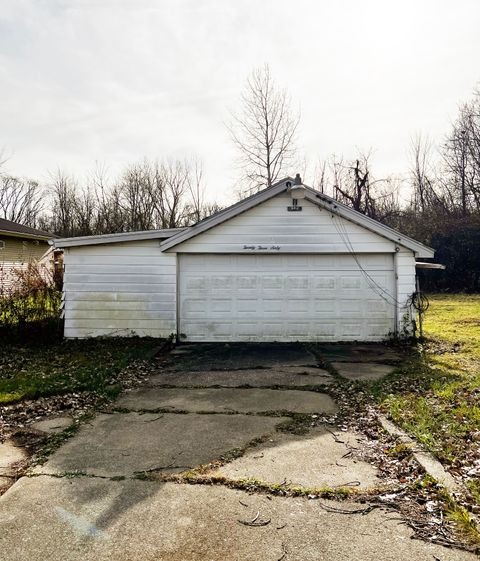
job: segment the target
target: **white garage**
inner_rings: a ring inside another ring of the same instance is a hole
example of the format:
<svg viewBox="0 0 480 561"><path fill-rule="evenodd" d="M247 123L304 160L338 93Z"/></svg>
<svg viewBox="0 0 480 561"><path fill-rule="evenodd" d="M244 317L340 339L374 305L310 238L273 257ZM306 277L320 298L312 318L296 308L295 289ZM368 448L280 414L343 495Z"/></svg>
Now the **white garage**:
<svg viewBox="0 0 480 561"><path fill-rule="evenodd" d="M130 335L165 337L174 334L186 341L376 341L412 330L413 311L409 300L415 289L415 259L433 257L433 250L307 187L296 187L290 177L195 225L185 229L138 232L55 240L54 245L65 250L64 316L66 337Z"/></svg>
<svg viewBox="0 0 480 561"><path fill-rule="evenodd" d="M369 340L382 338L385 334L394 331L394 309L376 292L371 289L368 278L362 274L351 255L253 255L183 254L179 260L179 332L191 341L306 341L321 338L325 340ZM363 267L386 294L394 291L393 259L391 255L366 254L361 257Z"/></svg>

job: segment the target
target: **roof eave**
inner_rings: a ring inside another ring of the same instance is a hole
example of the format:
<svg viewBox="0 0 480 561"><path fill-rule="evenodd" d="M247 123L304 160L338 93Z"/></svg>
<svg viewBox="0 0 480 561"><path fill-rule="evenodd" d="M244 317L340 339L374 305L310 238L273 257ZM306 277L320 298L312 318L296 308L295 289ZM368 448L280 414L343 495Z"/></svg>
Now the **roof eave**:
<svg viewBox="0 0 480 561"><path fill-rule="evenodd" d="M40 235L25 233L16 232L7 230L0 230L0 236L14 237L18 238L36 240L48 242L54 239L54 235L49 236L47 235Z"/></svg>
<svg viewBox="0 0 480 561"><path fill-rule="evenodd" d="M287 181L293 182L292 177L287 177L280 180L273 185L247 198L242 200L198 223L173 236L162 243L162 251L166 251L216 226L262 203L287 190Z"/></svg>
<svg viewBox="0 0 480 561"><path fill-rule="evenodd" d="M306 197L309 201L327 210L330 210L348 220L352 221L365 228L397 244L413 251L416 257L427 258L434 258L435 250L367 216L331 198L312 189L307 188Z"/></svg>
<svg viewBox="0 0 480 561"><path fill-rule="evenodd" d="M186 228L177 228L168 230L152 230L111 234L104 234L100 235L63 238L51 240L50 243L54 248L59 249L84 246L126 242L133 241L139 241L155 239L163 240L173 236L184 230Z"/></svg>

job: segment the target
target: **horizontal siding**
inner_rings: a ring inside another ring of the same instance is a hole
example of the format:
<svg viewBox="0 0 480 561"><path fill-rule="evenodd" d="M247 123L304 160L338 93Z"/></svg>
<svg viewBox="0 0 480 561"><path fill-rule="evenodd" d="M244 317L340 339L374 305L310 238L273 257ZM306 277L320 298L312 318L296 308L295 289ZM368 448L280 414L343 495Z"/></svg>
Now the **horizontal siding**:
<svg viewBox="0 0 480 561"><path fill-rule="evenodd" d="M14 270L19 270L26 269L29 263L41 261L49 249L48 243L41 241L28 240L7 236L0 236L0 293L4 290L9 290L13 285L15 278Z"/></svg>
<svg viewBox="0 0 480 561"><path fill-rule="evenodd" d="M111 328L103 326L90 327L86 328L81 328L77 326L72 328L66 326L64 332L65 338L80 338L103 337L126 337L130 336L164 338L164 329L157 329L150 327L137 327L133 329Z"/></svg>
<svg viewBox="0 0 480 561"><path fill-rule="evenodd" d="M84 254L80 256L72 256L71 264L75 265L100 266L105 266L106 263L110 263L115 266L124 264L122 263L128 259L128 265L152 266L152 257L146 255L142 256L130 255L112 254L103 256L99 255L95 255L89 256ZM164 272L168 272L175 271L175 264L165 263L165 267ZM78 250L75 248L68 248L68 251L72 252ZM162 255L159 248L155 248L155 251L158 251Z"/></svg>
<svg viewBox="0 0 480 561"><path fill-rule="evenodd" d="M158 240L148 240L143 242L127 242L102 246L87 246L68 249L65 254L65 277L64 281L65 301L65 336L82 338L100 336L139 336L166 337L176 331L176 256L171 254L162 254Z"/></svg>
<svg viewBox="0 0 480 561"><path fill-rule="evenodd" d="M395 249L392 242L358 225L338 217L306 200L299 200L302 212L289 212L286 207L292 204L289 194L283 193L181 244L169 251L183 253L245 253L252 252L275 253L350 253L350 243L356 253L393 253ZM245 248L254 245L255 249Z"/></svg>

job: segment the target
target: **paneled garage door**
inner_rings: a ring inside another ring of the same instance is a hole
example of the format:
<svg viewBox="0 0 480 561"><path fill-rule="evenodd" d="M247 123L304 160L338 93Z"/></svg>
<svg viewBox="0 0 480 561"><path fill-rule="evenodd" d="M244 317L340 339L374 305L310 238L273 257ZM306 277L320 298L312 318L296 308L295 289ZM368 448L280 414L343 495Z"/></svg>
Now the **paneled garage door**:
<svg viewBox="0 0 480 561"><path fill-rule="evenodd" d="M371 341L383 339L394 328L394 307L388 295L394 295L393 255L389 254L368 254L359 257L364 273L351 255L261 255L181 254L179 260L179 333L186 336L186 341L344 341L352 340Z"/></svg>

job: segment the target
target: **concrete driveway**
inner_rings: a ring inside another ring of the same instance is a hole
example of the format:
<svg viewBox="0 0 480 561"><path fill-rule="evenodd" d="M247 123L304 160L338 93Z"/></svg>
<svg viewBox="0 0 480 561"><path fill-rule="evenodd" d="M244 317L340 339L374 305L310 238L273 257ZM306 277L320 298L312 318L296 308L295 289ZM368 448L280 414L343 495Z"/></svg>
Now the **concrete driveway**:
<svg viewBox="0 0 480 561"><path fill-rule="evenodd" d="M327 392L336 378L318 366L318 358L301 345L266 345L200 345L180 347L173 352L169 363L143 387L124 394L109 411L99 413L28 476L21 479L0 500L0 552L3 561L68 561L72 560L159 561L221 560L306 561L438 559L442 561L473 560L474 555L410 539L412 532L391 513L346 501L308 500L308 489L348 486L369 489L382 485L375 468L351 452L361 448L363 436L344 432L339 439L327 424L338 408ZM400 357L383 346L334 346L325 348L325 359L334 364L341 375L357 379L374 378L386 374ZM251 489L284 484L305 488L305 497L292 498L255 493Z"/></svg>

